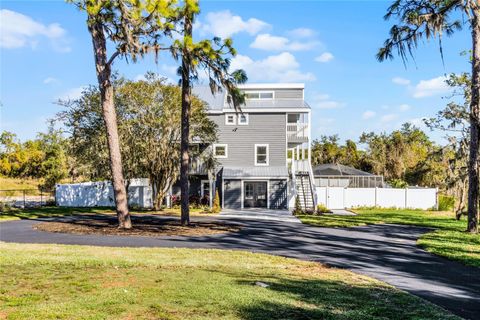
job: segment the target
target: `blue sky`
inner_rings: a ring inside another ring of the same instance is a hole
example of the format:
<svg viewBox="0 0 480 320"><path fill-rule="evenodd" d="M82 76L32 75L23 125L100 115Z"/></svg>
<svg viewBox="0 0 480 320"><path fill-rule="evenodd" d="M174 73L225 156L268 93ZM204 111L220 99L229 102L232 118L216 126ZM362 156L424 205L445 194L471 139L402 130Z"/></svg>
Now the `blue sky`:
<svg viewBox="0 0 480 320"><path fill-rule="evenodd" d="M469 30L463 30L453 37L443 39L445 66L440 58L438 44L434 41L422 44L416 52L416 63L410 62L405 68L400 58L382 63L376 61L375 54L387 36L391 22L385 22L382 17L391 1L201 1L202 12L196 26L196 36L210 38L215 35L232 37L238 53L232 64L245 69L251 82L304 82L306 99L313 111L313 136L337 134L343 139L356 139L364 131L391 131L407 121L420 125L423 117L433 116L446 102L441 98L449 92L441 79L445 74L470 70L467 58L458 54L470 47ZM62 109L53 102L60 98L77 96L83 86L96 83L96 79L90 38L85 23L85 14L74 7L61 1L2 1L0 23L1 75L1 129L16 132L21 139L32 138L37 132L46 130L46 121ZM150 69L175 80L175 62L166 55L162 55L157 65L152 57L148 57L136 64L127 64L121 60L114 67L127 77L137 78ZM440 141L441 134L431 133L432 137Z"/></svg>

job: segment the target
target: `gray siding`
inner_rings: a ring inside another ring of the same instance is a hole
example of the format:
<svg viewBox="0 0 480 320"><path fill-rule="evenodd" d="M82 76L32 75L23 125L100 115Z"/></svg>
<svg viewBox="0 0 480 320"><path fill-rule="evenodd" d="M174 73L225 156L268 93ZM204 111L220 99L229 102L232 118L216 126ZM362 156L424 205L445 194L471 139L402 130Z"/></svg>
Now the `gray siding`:
<svg viewBox="0 0 480 320"><path fill-rule="evenodd" d="M218 126L218 144L228 144L228 158L218 160L222 166L254 166L255 144L269 144L269 166L286 166L286 115L281 113L249 113L249 125L225 125L225 114L208 115Z"/></svg>
<svg viewBox="0 0 480 320"><path fill-rule="evenodd" d="M275 99L303 99L303 89L245 89L247 90L242 90L247 93L250 92L259 92L265 91L270 92L274 92Z"/></svg>
<svg viewBox="0 0 480 320"><path fill-rule="evenodd" d="M275 89L275 99L303 99L303 90L301 89Z"/></svg>
<svg viewBox="0 0 480 320"><path fill-rule="evenodd" d="M270 188L269 192L270 208L273 209L287 209L287 180L270 180Z"/></svg>
<svg viewBox="0 0 480 320"><path fill-rule="evenodd" d="M241 208L241 180L224 180L224 207L227 208Z"/></svg>

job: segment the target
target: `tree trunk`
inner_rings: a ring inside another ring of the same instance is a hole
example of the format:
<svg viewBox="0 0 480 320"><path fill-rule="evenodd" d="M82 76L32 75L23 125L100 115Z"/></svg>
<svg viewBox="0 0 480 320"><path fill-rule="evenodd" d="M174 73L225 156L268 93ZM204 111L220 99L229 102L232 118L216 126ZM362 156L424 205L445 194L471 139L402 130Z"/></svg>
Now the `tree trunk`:
<svg viewBox="0 0 480 320"><path fill-rule="evenodd" d="M191 99L190 69L191 61L189 50L186 46L187 41L184 41L184 46L182 54L182 95L181 128L181 163L180 174L181 196L181 225L189 225L189 177L188 173L189 167L189 130ZM184 39L191 38L192 36L192 22L191 15L187 12L184 23Z"/></svg>
<svg viewBox="0 0 480 320"><path fill-rule="evenodd" d="M114 104L114 96L113 87L111 81L111 67L107 61L107 56L106 41L102 24L94 21L95 18L89 18L89 30L92 37L98 82L101 95L102 112L106 129L110 161L110 165L113 184L114 195L119 228L131 229L131 222L127 200L127 194L123 176L119 137L118 133L116 112Z"/></svg>
<svg viewBox="0 0 480 320"><path fill-rule="evenodd" d="M471 93L470 116L470 135L469 172L468 208L468 222L467 231L474 233L478 232L479 186L479 171L480 157L479 152L480 136L480 12L473 8L472 13L472 42L473 46L472 59L472 82Z"/></svg>

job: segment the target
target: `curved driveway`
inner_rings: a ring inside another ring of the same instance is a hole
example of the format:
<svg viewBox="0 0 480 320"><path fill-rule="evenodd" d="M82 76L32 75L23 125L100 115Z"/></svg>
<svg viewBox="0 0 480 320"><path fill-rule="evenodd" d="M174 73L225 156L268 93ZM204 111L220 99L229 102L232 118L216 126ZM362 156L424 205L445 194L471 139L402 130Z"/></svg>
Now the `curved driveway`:
<svg viewBox="0 0 480 320"><path fill-rule="evenodd" d="M398 225L379 225L342 229L319 228L295 223L223 219L223 221L244 225L240 232L200 237L161 237L157 238L147 237L124 236L78 235L43 232L31 228L40 220L20 220L0 223L0 241L24 243L46 243L128 247L174 247L199 248L237 249L278 255L320 262L328 265L347 269L379 279L439 305L462 317L470 319L480 319L480 268L469 267L428 253L416 246L416 240L420 235L428 230L424 228ZM74 217L55 218L56 221L74 219ZM169 219L161 216L157 219Z"/></svg>

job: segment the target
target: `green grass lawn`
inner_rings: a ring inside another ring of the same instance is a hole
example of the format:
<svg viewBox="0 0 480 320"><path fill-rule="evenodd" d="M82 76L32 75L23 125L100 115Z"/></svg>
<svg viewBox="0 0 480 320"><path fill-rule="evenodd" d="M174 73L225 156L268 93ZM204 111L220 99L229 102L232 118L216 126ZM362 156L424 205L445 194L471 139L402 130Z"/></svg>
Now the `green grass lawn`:
<svg viewBox="0 0 480 320"><path fill-rule="evenodd" d="M15 208L5 212L0 212L0 222L10 220L31 219L60 216L65 216L77 214L107 214L116 215L114 209L110 208L79 208L57 207L40 207L42 208L22 209L15 209ZM131 210L131 215L140 214L147 214L171 216L180 216L180 209L176 208L166 209L162 211L140 210ZM204 213L202 209L192 209L190 211L191 216L211 216L217 214L208 213Z"/></svg>
<svg viewBox="0 0 480 320"><path fill-rule="evenodd" d="M324 227L350 227L382 223L401 224L428 227L436 229L435 231L427 233L420 237L417 243L426 250L432 253L470 265L480 267L480 235L466 233L466 219L456 220L453 213L447 212L412 210L376 209L369 209L365 210L355 210L357 216L344 216L332 215L314 216L308 215L298 216L303 223Z"/></svg>
<svg viewBox="0 0 480 320"><path fill-rule="evenodd" d="M0 243L0 318L13 319L352 319L459 319L440 308L379 281L343 270L323 267L319 264L274 256L236 251L178 249L120 248L32 244L14 244ZM256 285L257 280L269 284L266 288Z"/></svg>

